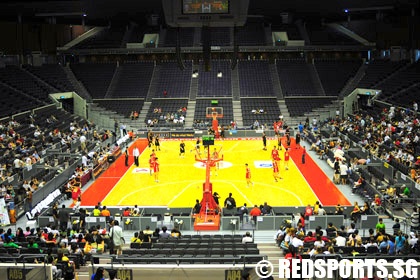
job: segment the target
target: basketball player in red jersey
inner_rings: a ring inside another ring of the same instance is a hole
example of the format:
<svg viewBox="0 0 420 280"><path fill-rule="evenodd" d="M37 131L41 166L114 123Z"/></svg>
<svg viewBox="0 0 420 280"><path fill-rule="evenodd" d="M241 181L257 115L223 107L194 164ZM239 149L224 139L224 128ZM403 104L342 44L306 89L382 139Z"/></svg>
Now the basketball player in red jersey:
<svg viewBox="0 0 420 280"><path fill-rule="evenodd" d="M148 163L149 161L149 168L150 176L152 176L154 168L154 162L156 157L152 154L151 154Z"/></svg>
<svg viewBox="0 0 420 280"><path fill-rule="evenodd" d="M251 180L251 172L250 168L249 168L247 163L245 164L246 168L246 177L247 187L251 186L250 185L250 184L254 185L254 184Z"/></svg>
<svg viewBox="0 0 420 280"><path fill-rule="evenodd" d="M284 154L284 164L285 170L288 170L289 168L288 166L290 157L289 152L289 148L286 148Z"/></svg>
<svg viewBox="0 0 420 280"><path fill-rule="evenodd" d="M156 154L154 149L152 149L152 153L151 156L153 157L153 161L156 157Z"/></svg>
<svg viewBox="0 0 420 280"><path fill-rule="evenodd" d="M158 178L159 172L159 165L160 165L158 161L158 160L157 156L154 161L153 170L155 182L159 182Z"/></svg>
<svg viewBox="0 0 420 280"><path fill-rule="evenodd" d="M214 163L214 161L211 166L211 169L215 171L215 175L218 176L218 172L217 171L219 168L219 162ZM219 159L219 154L216 148L214 148L214 150L212 154L212 160L216 160Z"/></svg>
<svg viewBox="0 0 420 280"><path fill-rule="evenodd" d="M273 175L275 182L278 182L278 179L283 179L280 176L279 169L277 161L273 160L272 162L273 170Z"/></svg>
<svg viewBox="0 0 420 280"><path fill-rule="evenodd" d="M276 146L274 146L272 152L271 150L271 154L272 160L277 161L279 161L280 160L279 156L279 152L276 148Z"/></svg>

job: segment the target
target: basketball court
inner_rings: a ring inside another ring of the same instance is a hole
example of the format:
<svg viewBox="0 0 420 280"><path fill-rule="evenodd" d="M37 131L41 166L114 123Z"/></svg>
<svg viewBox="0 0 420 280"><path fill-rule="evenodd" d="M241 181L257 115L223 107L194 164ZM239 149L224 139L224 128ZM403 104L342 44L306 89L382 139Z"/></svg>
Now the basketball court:
<svg viewBox="0 0 420 280"><path fill-rule="evenodd" d="M248 206L263 204L265 202L272 206L303 206L309 204L313 205L318 200L324 205L334 205L338 203L345 205L351 204L311 158L307 152L304 165L301 161L303 149L296 149L293 142L291 143L289 167L287 171L284 166L284 148L279 151L280 157L280 174L283 179L275 183L271 160L271 151L277 143L277 139L267 139L267 151L263 151L262 139L242 139L216 140L214 146L210 146L211 153L215 148L224 159L219 164L219 168L213 171L210 178L213 188L213 192L219 192L221 205L231 191L238 206L246 202ZM184 139L186 153L184 157L179 155L179 147L181 140L160 139L160 151L155 151L160 163L158 183L150 174L148 161L154 147L148 148L146 139L138 139L130 147L129 151L131 156L133 147L137 146L141 152L139 168L133 164L133 157L130 156L128 168L124 163L124 155L117 159L82 195L82 206L94 206L100 201L107 206L131 206L136 205L143 206L192 207L197 199L201 200L203 192L203 184L205 180L205 166L200 162L196 161L196 157L203 158L207 155L202 145L200 149L201 154L195 149L196 139ZM253 186L247 187L245 176L245 163L248 163L251 170Z"/></svg>

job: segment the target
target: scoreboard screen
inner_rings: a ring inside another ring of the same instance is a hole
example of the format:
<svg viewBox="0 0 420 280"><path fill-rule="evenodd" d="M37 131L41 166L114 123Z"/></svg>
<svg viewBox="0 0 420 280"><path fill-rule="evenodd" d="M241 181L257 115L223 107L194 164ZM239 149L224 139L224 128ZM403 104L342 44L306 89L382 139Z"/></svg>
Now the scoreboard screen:
<svg viewBox="0 0 420 280"><path fill-rule="evenodd" d="M214 135L203 135L202 138L202 145L206 146L213 145L214 145Z"/></svg>
<svg viewBox="0 0 420 280"><path fill-rule="evenodd" d="M175 28L194 27L227 27L244 26L248 15L249 0L161 0L166 23L170 26Z"/></svg>
<svg viewBox="0 0 420 280"><path fill-rule="evenodd" d="M228 14L230 9L229 8L229 0L183 0L182 11L183 14Z"/></svg>

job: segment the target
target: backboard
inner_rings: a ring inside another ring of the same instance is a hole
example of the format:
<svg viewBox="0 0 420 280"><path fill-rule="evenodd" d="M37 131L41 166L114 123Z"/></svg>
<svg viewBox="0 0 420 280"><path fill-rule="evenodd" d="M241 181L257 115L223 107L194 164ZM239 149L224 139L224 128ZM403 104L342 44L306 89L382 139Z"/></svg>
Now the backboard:
<svg viewBox="0 0 420 280"><path fill-rule="evenodd" d="M208 118L212 118L214 119L219 118L223 118L223 107L207 107L206 110L206 117Z"/></svg>

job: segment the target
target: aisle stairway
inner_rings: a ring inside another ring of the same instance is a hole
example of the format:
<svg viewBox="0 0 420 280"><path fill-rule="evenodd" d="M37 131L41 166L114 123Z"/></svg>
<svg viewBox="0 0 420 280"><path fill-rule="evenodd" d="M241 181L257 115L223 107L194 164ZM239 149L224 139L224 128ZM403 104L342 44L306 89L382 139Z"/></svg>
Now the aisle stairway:
<svg viewBox="0 0 420 280"><path fill-rule="evenodd" d="M66 75L73 87L80 96L89 101L92 99L92 98L87 90L84 86L77 78L71 69L69 65L65 65L67 66L63 67L64 71L66 74Z"/></svg>
<svg viewBox="0 0 420 280"><path fill-rule="evenodd" d="M196 101L189 100L188 102L187 109L187 113L184 122L184 128L190 128L193 126L194 120L194 114L196 105Z"/></svg>
<svg viewBox="0 0 420 280"><path fill-rule="evenodd" d="M278 272L279 270L279 259L284 257L282 251L277 245L277 244L273 242L271 243L259 243L257 247L258 247L260 254L263 255L267 256L267 260L273 264L273 275L274 279L286 279L284 278L278 278L279 274ZM255 271L251 271L251 279L254 280L259 280L260 278L256 275Z"/></svg>

